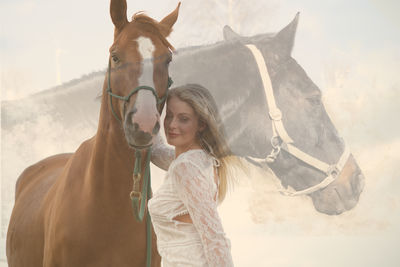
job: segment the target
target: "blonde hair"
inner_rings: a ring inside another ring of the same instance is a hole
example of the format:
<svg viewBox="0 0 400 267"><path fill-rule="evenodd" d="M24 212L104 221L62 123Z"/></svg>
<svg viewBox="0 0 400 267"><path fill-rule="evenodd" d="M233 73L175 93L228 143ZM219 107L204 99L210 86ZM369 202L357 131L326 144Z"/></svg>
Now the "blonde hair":
<svg viewBox="0 0 400 267"><path fill-rule="evenodd" d="M191 106L199 118L199 122L205 124L205 128L201 132L198 137L203 150L207 153L214 157L219 161L218 172L219 185L218 198L218 202L221 203L225 197L229 186L233 187L234 183L233 173L236 166L244 170L244 165L238 157L234 156L228 145L226 138L224 127L221 120L216 103L210 92L202 86L197 84L187 84L182 86L171 89L168 93L167 102L170 98L175 97Z"/></svg>

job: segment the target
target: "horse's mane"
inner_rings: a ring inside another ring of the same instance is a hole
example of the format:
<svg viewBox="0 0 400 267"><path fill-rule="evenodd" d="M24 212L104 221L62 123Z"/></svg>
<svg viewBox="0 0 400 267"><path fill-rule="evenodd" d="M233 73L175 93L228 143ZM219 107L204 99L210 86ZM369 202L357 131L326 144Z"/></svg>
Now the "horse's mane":
<svg viewBox="0 0 400 267"><path fill-rule="evenodd" d="M164 45L168 47L171 51L175 50L175 48L170 44L166 38L162 33L170 33L171 29L170 29L163 25L158 23L157 21L149 17L141 11L135 13L132 17L132 21L134 21L142 24L145 25L147 31L157 35Z"/></svg>

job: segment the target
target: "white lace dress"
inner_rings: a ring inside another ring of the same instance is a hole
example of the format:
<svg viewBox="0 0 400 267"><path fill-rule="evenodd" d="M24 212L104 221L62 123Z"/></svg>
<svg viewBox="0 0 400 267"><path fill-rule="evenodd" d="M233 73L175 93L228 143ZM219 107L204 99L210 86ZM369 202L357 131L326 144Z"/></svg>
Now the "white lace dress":
<svg viewBox="0 0 400 267"><path fill-rule="evenodd" d="M170 164L164 181L160 188L149 201L148 206L157 240L158 251L162 258L162 267L203 267L207 266L224 267L233 266L230 248L230 242L225 235L217 209L217 186L214 181L214 159L199 148L181 154ZM153 161L158 167L163 164L168 165L170 159L165 160L165 156L171 156L171 149L160 152L156 146ZM177 216L189 213L194 224L183 222L173 219ZM160 163L156 158L163 156L164 162Z"/></svg>

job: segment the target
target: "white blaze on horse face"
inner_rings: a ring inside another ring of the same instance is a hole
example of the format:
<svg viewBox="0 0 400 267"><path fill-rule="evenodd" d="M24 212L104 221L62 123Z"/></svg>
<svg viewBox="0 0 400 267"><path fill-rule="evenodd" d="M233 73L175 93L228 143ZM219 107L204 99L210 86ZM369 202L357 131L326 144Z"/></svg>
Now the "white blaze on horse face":
<svg viewBox="0 0 400 267"><path fill-rule="evenodd" d="M151 132L159 118L159 112L158 114L156 99L154 95L151 91L142 89L138 91L136 100L134 105L137 110L132 118L134 123L138 123L139 129L145 132ZM141 54L143 60L149 60L153 57L153 53L155 48L150 38L140 36L137 40L139 53ZM154 70L152 62L149 68L144 69L144 64L142 64L142 71L141 75L138 80L138 86L149 86L155 89L153 78L153 74Z"/></svg>
<svg viewBox="0 0 400 267"><path fill-rule="evenodd" d="M150 38L140 36L137 40L139 52L141 55L143 59L148 59L152 57L154 52L155 48Z"/></svg>
<svg viewBox="0 0 400 267"><path fill-rule="evenodd" d="M137 123L139 127L139 130L152 134L153 130L155 126L159 120L159 115L156 104L156 100L152 92L148 90L140 90L138 95L134 106L136 111L132 117L132 123Z"/></svg>
<svg viewBox="0 0 400 267"><path fill-rule="evenodd" d="M144 85L149 86L155 89L153 78L154 67L153 66L151 59L155 50L154 44L152 42L150 38L145 37L141 36L136 41L138 44L138 49L141 56L143 60L142 65L142 71L140 76L138 80L138 85L140 86ZM149 68L144 69L144 62L145 60L150 62L150 68L148 69ZM143 92L141 89L138 93Z"/></svg>

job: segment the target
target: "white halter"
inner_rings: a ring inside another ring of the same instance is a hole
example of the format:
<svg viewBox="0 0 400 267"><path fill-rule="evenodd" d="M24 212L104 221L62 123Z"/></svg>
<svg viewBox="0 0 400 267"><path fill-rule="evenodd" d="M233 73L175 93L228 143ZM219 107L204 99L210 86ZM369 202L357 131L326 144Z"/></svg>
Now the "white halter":
<svg viewBox="0 0 400 267"><path fill-rule="evenodd" d="M272 124L273 135L271 139L271 142L273 149L270 154L265 159L261 159L250 157L249 158L259 163L272 162L275 160L281 149L284 149L285 151L311 166L325 173L327 176L323 181L316 185L300 191L288 190L281 186L279 192L288 196L297 196L311 193L326 187L338 177L347 161L351 153L346 145L345 148L337 164L331 165L321 161L302 151L293 145L293 141L286 131L282 121L282 113L276 105L275 99L266 63L262 54L256 46L250 44L246 46L252 53L256 61L260 74L265 92L266 98L268 104L269 114ZM282 141L281 145L279 141L279 137Z"/></svg>

